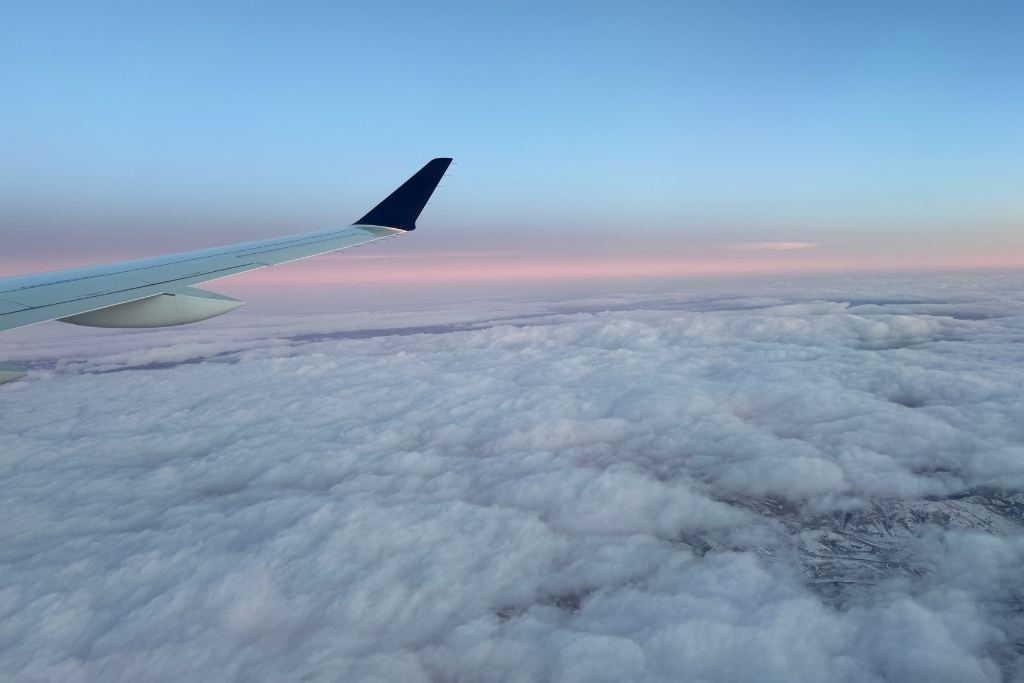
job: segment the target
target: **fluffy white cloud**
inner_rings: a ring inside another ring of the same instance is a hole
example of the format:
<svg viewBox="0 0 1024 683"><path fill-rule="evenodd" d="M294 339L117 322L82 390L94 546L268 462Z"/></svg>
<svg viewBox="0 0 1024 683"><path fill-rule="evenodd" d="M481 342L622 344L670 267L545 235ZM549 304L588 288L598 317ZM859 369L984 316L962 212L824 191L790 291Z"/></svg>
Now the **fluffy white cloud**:
<svg viewBox="0 0 1024 683"><path fill-rule="evenodd" d="M479 304L436 310L265 320L239 316L192 328L125 334L43 326L12 335L2 357L34 365L29 381L4 387L0 396L0 674L14 681L183 680L431 680L985 681L1020 675L1022 523L1024 504L1024 352L1019 348L1024 322L1019 280L958 278L911 281L821 283L546 303Z"/></svg>

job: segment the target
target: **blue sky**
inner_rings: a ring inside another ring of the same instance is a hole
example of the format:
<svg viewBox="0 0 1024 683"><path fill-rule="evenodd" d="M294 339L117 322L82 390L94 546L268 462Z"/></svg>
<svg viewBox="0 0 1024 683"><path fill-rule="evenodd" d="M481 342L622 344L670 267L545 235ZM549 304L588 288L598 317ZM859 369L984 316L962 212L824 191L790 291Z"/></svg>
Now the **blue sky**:
<svg viewBox="0 0 1024 683"><path fill-rule="evenodd" d="M432 234L404 247L429 250L522 248L611 253L628 242L680 249L739 242L807 241L870 256L872 250L943 247L941 259L970 243L1024 251L1024 52L1019 47L1024 8L1020 3L648 2L644 3L26 3L6 8L0 52L6 95L0 221L10 258L29 259L66 248L66 260L142 254L348 223L430 157L451 155L459 162L427 215Z"/></svg>

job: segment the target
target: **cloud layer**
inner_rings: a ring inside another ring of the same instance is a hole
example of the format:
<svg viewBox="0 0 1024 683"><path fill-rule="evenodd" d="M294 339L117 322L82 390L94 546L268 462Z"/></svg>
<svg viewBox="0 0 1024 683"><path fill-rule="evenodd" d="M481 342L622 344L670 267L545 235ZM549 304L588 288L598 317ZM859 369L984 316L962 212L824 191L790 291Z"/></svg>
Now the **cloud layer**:
<svg viewBox="0 0 1024 683"><path fill-rule="evenodd" d="M1024 299L1017 279L947 279L849 282L552 303L507 303L383 314L265 320L238 316L212 325L144 333L93 332L55 326L27 330L5 348L5 358L33 364L32 380L3 388L0 469L0 671L9 680L223 680L423 680L992 681L1019 676L1023 485Z"/></svg>

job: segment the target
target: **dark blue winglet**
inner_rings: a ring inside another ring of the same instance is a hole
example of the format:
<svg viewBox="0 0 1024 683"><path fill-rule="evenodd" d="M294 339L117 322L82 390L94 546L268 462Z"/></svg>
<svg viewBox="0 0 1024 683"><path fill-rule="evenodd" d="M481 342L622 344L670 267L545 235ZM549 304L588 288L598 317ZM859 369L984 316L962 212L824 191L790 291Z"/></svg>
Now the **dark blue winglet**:
<svg viewBox="0 0 1024 683"><path fill-rule="evenodd" d="M435 158L428 163L368 213L356 222L355 224L384 226L409 231L415 230L417 219L451 162L452 158Z"/></svg>

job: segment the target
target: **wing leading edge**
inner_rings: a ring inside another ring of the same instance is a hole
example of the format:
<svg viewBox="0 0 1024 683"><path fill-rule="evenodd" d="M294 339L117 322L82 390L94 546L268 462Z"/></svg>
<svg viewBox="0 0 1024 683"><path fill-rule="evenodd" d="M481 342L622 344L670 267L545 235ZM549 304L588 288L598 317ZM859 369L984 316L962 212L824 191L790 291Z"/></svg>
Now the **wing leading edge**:
<svg viewBox="0 0 1024 683"><path fill-rule="evenodd" d="M361 244L401 235L416 229L416 221L451 162L451 158L439 158L431 161L357 222L345 228L323 230L170 255L103 265L4 278L0 278L0 331L45 321L76 317L71 322L103 318L93 313L92 319L81 315L151 298L156 302L160 296L180 296L183 303L194 296L193 285L268 266L344 249ZM147 322L138 326L153 326L155 306L143 316ZM133 319L122 309L116 319L129 322ZM166 324L189 322L187 317L178 316ZM161 302L159 310L167 309L166 302ZM130 323L109 326L135 326ZM132 309L145 308L136 304Z"/></svg>

